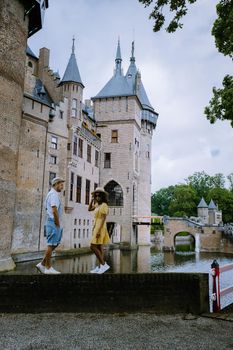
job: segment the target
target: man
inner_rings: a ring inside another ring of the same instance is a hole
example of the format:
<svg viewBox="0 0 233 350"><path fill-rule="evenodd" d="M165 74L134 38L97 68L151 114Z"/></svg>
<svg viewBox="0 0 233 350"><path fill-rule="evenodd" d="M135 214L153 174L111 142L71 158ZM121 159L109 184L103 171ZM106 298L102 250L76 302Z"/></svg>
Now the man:
<svg viewBox="0 0 233 350"><path fill-rule="evenodd" d="M52 181L52 188L48 193L45 202L45 206L47 213L46 227L47 247L44 257L42 261L36 265L37 269L42 273L47 274L60 274L60 272L54 269L51 265L51 257L52 253L55 249L60 243L62 236L61 220L62 210L61 201L59 197L59 193L63 190L63 184L65 180L59 177L55 177Z"/></svg>

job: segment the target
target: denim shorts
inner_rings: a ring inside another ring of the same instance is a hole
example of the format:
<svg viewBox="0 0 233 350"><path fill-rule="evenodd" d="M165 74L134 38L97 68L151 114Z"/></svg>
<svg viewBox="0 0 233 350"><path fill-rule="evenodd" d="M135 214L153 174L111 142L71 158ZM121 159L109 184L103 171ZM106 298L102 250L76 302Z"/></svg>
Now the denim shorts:
<svg viewBox="0 0 233 350"><path fill-rule="evenodd" d="M46 231L47 245L52 246L57 246L60 244L62 236L63 230L62 228L56 226L53 219L49 218L48 217L46 224Z"/></svg>

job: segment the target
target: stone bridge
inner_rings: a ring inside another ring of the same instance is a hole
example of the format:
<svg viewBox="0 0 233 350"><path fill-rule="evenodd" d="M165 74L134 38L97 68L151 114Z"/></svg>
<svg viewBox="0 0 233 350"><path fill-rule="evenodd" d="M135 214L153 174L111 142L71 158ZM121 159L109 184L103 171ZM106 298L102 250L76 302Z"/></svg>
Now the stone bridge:
<svg viewBox="0 0 233 350"><path fill-rule="evenodd" d="M195 251L218 251L220 247L222 235L223 228L222 226L204 225L200 223L191 220L187 218L175 218L164 217L163 221L164 223L164 250L175 250L175 237L181 232L187 232L194 237L195 241Z"/></svg>

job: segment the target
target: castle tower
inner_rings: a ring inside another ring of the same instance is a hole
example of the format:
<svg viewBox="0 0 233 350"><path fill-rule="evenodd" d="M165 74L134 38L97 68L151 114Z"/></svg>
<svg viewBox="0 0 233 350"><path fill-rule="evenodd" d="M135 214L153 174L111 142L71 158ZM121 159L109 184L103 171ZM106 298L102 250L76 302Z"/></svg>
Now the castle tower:
<svg viewBox="0 0 233 350"><path fill-rule="evenodd" d="M27 37L39 30L42 26L42 13L48 6L48 1L43 1L37 2L30 0L26 1L14 0L4 0L0 2L0 26L1 40L0 67L0 131L0 180L1 184L0 195L1 199L0 208L0 217L1 221L0 230L0 271L8 270L14 267L13 261L10 255L12 234L14 217L14 209L15 205L17 168L19 140L22 110L23 90L24 86L25 60L26 56L25 54Z"/></svg>
<svg viewBox="0 0 233 350"><path fill-rule="evenodd" d="M84 85L82 82L75 55L74 39L73 38L72 50L70 58L63 77L60 84L64 98L67 102L68 107L67 118L68 137L67 160L67 164L65 188L65 199L64 234L63 242L65 247L74 248L89 245L91 234L92 213L88 212L88 206L92 191L98 186L99 180L99 161L100 141L95 132L95 121L93 118L93 113L90 101L87 101L85 106L82 101Z"/></svg>
<svg viewBox="0 0 233 350"><path fill-rule="evenodd" d="M70 58L63 77L60 84L64 98L66 98L68 102L67 124L68 130L68 143L70 146L67 162L71 165L69 167L68 165L66 178L67 180L65 185L66 187L66 193L68 194L72 185L74 181L74 174L76 166L76 162L73 162L73 156L75 156L76 151L73 147L77 147L77 128L81 127L82 121L81 115L82 113L82 104L83 92L84 86L82 82L77 63L75 53L75 44L74 46L75 39L73 38L72 50ZM66 201L65 206L68 211L73 208L73 200L72 196L66 195Z"/></svg>
<svg viewBox="0 0 233 350"><path fill-rule="evenodd" d="M209 217L208 206L205 201L203 197L202 198L199 204L198 205L198 217L200 217L204 225L205 224L209 224Z"/></svg>
<svg viewBox="0 0 233 350"><path fill-rule="evenodd" d="M209 217L209 224L212 225L218 225L222 223L222 211L218 209L218 208L215 204L213 200L211 198L211 200L208 207Z"/></svg>
<svg viewBox="0 0 233 350"><path fill-rule="evenodd" d="M141 155L142 150L144 150L148 142L148 136L144 137L144 123L142 120L144 89L141 81L141 77L135 65L134 48L133 43L129 69L124 77L121 66L122 62L119 39L118 41L115 62L115 67L113 76L96 96L92 98L94 105L94 111L97 124L97 131L101 138L102 143L100 173L100 185L104 187L109 194L110 206L110 214L108 218L109 223L120 227L120 241L126 246L131 248L135 247L138 243L145 242L144 238L139 237L138 232L137 218L139 214L150 215L150 166L146 165L146 169L142 169L146 162L140 158L146 156L146 154ZM153 117L151 122L155 128L157 115L151 107ZM145 175L145 179L141 178Z"/></svg>
<svg viewBox="0 0 233 350"><path fill-rule="evenodd" d="M72 52L70 58L63 77L60 83L62 87L64 97L68 98L69 103L68 124L69 128L80 125L81 115L81 107L83 96L83 92L84 86L82 82L77 63L75 53L75 48L74 43L75 39L73 37Z"/></svg>

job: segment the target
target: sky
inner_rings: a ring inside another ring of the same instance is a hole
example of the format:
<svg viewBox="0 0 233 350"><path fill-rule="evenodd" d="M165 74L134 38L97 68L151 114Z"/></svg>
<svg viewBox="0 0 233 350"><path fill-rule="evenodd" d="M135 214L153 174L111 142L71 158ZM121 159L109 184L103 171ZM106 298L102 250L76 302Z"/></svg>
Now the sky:
<svg viewBox="0 0 233 350"><path fill-rule="evenodd" d="M153 32L153 21L149 19L150 8L146 8L136 0L49 0L49 7L46 12L43 29L30 38L28 43L34 54L39 55L39 49L43 47L50 49L50 68L58 72L62 78L70 56L73 36L75 37L75 53L81 77L85 86L84 93L84 99L88 99L98 93L113 75L118 37L120 40L124 74L127 70L131 51L131 42L135 40L135 50L136 64L141 73L142 80L150 102L159 115L157 126L152 139L152 193L162 188L181 183L185 183L185 179L196 172L204 171L210 175L222 173L226 176L233 172L233 129L228 121L219 121L211 125L204 115L204 110L212 96L213 85L221 89L223 77L227 74L232 74L232 61L217 51L211 31L212 25L216 17L216 6L217 0L199 0L193 5L189 5L189 12L183 20L183 29L169 35L164 29L158 33Z"/></svg>

